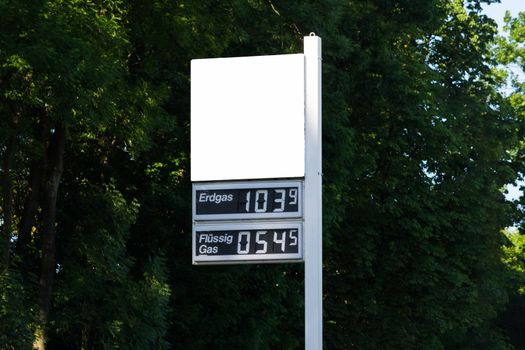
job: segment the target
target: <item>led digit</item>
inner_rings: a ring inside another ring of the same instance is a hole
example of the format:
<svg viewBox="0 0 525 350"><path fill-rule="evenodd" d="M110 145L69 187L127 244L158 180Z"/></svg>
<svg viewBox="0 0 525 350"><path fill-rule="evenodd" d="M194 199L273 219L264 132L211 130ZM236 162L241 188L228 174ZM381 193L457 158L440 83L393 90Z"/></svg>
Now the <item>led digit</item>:
<svg viewBox="0 0 525 350"><path fill-rule="evenodd" d="M267 243L266 241L261 239L261 236L266 234L268 232L266 231L257 231L256 234L256 239L255 241L257 245L262 245L263 247L259 249L256 250L255 253L260 253L265 254L267 251Z"/></svg>
<svg viewBox="0 0 525 350"><path fill-rule="evenodd" d="M281 248L281 252L285 252L285 245L286 235L286 231L282 231L281 238L278 238L278 232L276 231L274 231L274 235L273 240L274 244L280 244Z"/></svg>
<svg viewBox="0 0 525 350"><path fill-rule="evenodd" d="M288 203L291 205L296 205L297 203L298 198L297 193L298 192L296 188L291 188L289 191L289 196L292 200Z"/></svg>
<svg viewBox="0 0 525 350"><path fill-rule="evenodd" d="M255 200L255 212L262 213L267 211L268 190L258 190L256 191ZM260 199L262 196L262 200Z"/></svg>
<svg viewBox="0 0 525 350"><path fill-rule="evenodd" d="M296 246L298 243L298 231L294 229L295 230L290 230L289 235L290 241L292 241L288 244L291 246Z"/></svg>
<svg viewBox="0 0 525 350"><path fill-rule="evenodd" d="M248 231L241 231L238 236L237 253L240 254L248 254L249 250L250 236L250 232ZM244 241L243 237L244 238L246 239Z"/></svg>
<svg viewBox="0 0 525 350"><path fill-rule="evenodd" d="M274 199L274 207L273 212L283 212L285 208L285 202L286 190L282 189L277 189L275 190L276 196ZM280 198L277 198L277 194L281 195L280 196ZM280 205L277 207L275 207L276 204Z"/></svg>
<svg viewBox="0 0 525 350"><path fill-rule="evenodd" d="M247 191L246 196L246 202L245 209L246 213L250 213L249 212L250 203L251 191Z"/></svg>

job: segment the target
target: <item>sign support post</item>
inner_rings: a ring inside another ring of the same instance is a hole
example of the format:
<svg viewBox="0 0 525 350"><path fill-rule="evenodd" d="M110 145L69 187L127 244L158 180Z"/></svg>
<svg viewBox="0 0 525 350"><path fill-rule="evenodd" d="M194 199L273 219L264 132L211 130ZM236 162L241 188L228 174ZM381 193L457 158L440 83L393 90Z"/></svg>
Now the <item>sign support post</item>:
<svg viewBox="0 0 525 350"><path fill-rule="evenodd" d="M304 204L305 216L304 228L305 252L305 350L321 350L323 345L322 332L323 317L322 304L322 164L322 124L321 63L322 59L321 50L321 38L312 34L304 38L306 115L305 128L306 132L305 169L305 200Z"/></svg>

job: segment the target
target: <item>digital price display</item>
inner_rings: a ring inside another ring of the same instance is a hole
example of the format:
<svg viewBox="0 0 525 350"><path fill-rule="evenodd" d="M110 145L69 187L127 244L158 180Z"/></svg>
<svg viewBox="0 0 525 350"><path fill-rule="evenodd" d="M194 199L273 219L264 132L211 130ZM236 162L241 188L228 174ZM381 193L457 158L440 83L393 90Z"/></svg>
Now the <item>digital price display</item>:
<svg viewBox="0 0 525 350"><path fill-rule="evenodd" d="M199 183L193 185L193 214L194 220L216 220L270 218L298 218L302 216L303 188L302 180L272 182L268 181L250 182Z"/></svg>
<svg viewBox="0 0 525 350"><path fill-rule="evenodd" d="M237 263L241 261L248 262L268 262L301 261L303 254L302 249L303 235L301 222L292 221L285 223L268 223L260 224L256 223L246 224L225 224L210 225L206 224L194 226L193 237L193 264L218 263Z"/></svg>

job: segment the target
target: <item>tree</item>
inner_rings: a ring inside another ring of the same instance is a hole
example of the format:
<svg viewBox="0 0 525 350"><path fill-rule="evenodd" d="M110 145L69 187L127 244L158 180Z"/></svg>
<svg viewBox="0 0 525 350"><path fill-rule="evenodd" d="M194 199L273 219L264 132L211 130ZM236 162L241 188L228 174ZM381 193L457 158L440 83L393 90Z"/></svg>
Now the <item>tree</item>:
<svg viewBox="0 0 525 350"><path fill-rule="evenodd" d="M521 325L525 317L525 237L518 231L513 231L507 230L506 235L509 240L508 244L503 248L505 253L505 261L510 273L509 283L510 299L505 311L500 314L498 318L498 324L504 331L515 348L519 349L525 347L525 339L521 330Z"/></svg>
<svg viewBox="0 0 525 350"><path fill-rule="evenodd" d="M503 247L505 263L509 273L508 283L509 291L509 302L505 310L498 316L498 324L504 331L514 346L519 349L525 347L525 341L519 327L525 321L525 298L524 294L525 278L525 264L523 226L523 204L525 200L523 196L515 201L519 209L519 213L516 217L516 228L512 230L506 230L507 244ZM505 24L504 28L508 35L498 38L496 49L497 61L504 67L500 71L501 78L507 82L506 91L516 117L523 121L524 117L524 97L523 92L524 82L521 76L525 69L525 63L523 59L525 38L523 34L525 27L525 13L521 13L513 19L508 11L505 16ZM524 163L523 138L519 144L511 151L522 167ZM523 168L519 167L519 180L523 181Z"/></svg>
<svg viewBox="0 0 525 350"><path fill-rule="evenodd" d="M490 44L495 32L494 22L479 14L479 3L437 2L416 5L397 1L357 5L346 17L348 41L347 55L324 56L324 63L335 61L346 73L329 80L325 86L333 86L338 104L326 107L333 122L328 126L325 159L331 159L324 171L328 193L326 211L332 214L327 229L330 239L326 265L328 291L335 291L333 297L327 296L327 345L331 348L350 346L357 348L404 348L408 347L447 348L469 347L489 340L482 339L486 323L493 319L506 299L500 260L501 228L512 223L512 205L504 200L499 188L515 179L517 163L505 151L517 146L521 125L497 90L497 82L491 77Z"/></svg>
<svg viewBox="0 0 525 350"><path fill-rule="evenodd" d="M505 201L501 188L516 179L523 168L520 144L525 129L515 107L497 91L503 82L492 53L495 23L479 13L481 1L424 0L326 1L163 1L0 1L0 112L2 220L2 264L0 321L15 324L14 338L0 338L8 346L29 348L36 325L48 331L38 339L54 349L136 348L227 349L235 348L294 349L303 347L303 271L301 265L191 266L191 205L189 130L190 59L194 58L293 53L302 52L302 37L313 31L323 38L324 96L324 195L325 347L329 349L423 348L508 348L493 321L507 299L506 276L500 245L505 241L500 231L521 216L517 204ZM14 313L22 304L30 312ZM30 318L37 307L40 319Z"/></svg>
<svg viewBox="0 0 525 350"><path fill-rule="evenodd" d="M64 163L67 150L93 142L112 142L129 153L144 148L145 119L140 109L146 104L143 86L130 84L127 80L127 62L128 44L123 25L124 7L119 1L106 1L102 3L61 1L27 2L1 1L2 33L0 40L2 69L0 73L2 113L7 117L2 119L2 143L6 145L2 150L3 164L2 171L3 215L2 236L3 268L7 269L11 242L16 242L16 259L25 275L38 274L38 316L40 329L34 345L43 349L46 341L45 330L49 319L55 275L57 270L57 218L60 214L57 204L60 197L59 190L65 169L71 168L74 162ZM82 181L82 173L76 173L77 180ZM41 271L35 271L34 265L37 261ZM64 193L62 198L72 194Z"/></svg>

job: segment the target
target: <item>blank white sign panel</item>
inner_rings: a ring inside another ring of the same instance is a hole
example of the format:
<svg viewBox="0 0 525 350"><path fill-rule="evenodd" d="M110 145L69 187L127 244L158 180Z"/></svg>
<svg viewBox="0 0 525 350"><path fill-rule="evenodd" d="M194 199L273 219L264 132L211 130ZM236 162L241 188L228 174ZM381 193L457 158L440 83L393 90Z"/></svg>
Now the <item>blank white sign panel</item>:
<svg viewBox="0 0 525 350"><path fill-rule="evenodd" d="M283 55L203 59L192 60L191 65L191 181L201 181L303 177L305 164L305 107L304 54L299 54Z"/></svg>

